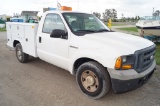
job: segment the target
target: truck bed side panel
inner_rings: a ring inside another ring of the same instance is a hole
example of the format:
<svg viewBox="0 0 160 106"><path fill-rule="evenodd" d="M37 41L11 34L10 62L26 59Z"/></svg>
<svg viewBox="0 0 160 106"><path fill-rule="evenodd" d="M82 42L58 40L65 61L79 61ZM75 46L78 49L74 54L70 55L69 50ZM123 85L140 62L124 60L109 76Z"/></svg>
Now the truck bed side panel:
<svg viewBox="0 0 160 106"><path fill-rule="evenodd" d="M24 52L32 56L37 57L38 57L37 54L36 46L37 48L36 43L36 34L38 25L31 26L27 25L25 27L25 31L24 36L25 34L24 45Z"/></svg>

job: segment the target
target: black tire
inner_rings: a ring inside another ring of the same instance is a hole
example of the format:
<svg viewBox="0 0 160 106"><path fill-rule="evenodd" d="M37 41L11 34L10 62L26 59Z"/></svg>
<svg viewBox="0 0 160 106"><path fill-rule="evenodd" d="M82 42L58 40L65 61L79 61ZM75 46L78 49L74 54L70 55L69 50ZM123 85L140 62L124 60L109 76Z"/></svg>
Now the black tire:
<svg viewBox="0 0 160 106"><path fill-rule="evenodd" d="M111 83L109 74L108 72L103 66L96 62L92 61L91 62L87 62L81 65L78 69L76 75L76 80L79 87L82 92L89 97L93 99L98 99L102 97L109 91L111 87Z"/></svg>
<svg viewBox="0 0 160 106"><path fill-rule="evenodd" d="M28 61L29 57L29 55L23 52L23 49L20 43L18 43L17 45L16 43L15 53L16 51L16 56L19 62L24 63L26 63Z"/></svg>

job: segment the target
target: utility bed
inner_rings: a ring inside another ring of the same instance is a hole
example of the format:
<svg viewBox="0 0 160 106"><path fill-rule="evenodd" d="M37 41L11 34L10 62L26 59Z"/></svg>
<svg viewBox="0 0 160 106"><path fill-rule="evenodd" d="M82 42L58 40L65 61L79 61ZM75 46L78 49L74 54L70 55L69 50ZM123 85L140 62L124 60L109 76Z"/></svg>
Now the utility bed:
<svg viewBox="0 0 160 106"><path fill-rule="evenodd" d="M28 54L33 55L31 56L37 57L36 44L36 37L38 26L38 24L32 23L23 23L11 22L7 22L6 26L7 30L7 39L8 37L7 42L8 40L7 44L8 46L13 47L15 46L13 41L17 40L17 41L21 43L23 47L23 51Z"/></svg>

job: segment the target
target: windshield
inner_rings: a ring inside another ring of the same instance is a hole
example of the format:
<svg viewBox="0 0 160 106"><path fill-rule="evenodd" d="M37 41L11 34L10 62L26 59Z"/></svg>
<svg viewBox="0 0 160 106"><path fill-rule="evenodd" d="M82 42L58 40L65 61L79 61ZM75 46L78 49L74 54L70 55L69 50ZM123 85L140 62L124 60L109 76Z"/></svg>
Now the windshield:
<svg viewBox="0 0 160 106"><path fill-rule="evenodd" d="M144 16L146 17L141 17L140 20L154 20L152 21L160 20L160 16Z"/></svg>
<svg viewBox="0 0 160 106"><path fill-rule="evenodd" d="M77 33L89 33L104 32L109 31L109 29L98 19L93 15L92 14L78 13L63 13L63 15L66 21L72 32L76 34Z"/></svg>

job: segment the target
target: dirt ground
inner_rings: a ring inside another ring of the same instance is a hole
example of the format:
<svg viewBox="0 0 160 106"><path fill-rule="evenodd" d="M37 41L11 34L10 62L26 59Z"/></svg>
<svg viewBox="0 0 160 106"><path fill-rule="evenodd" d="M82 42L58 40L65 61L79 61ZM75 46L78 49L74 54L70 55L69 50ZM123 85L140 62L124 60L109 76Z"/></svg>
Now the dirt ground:
<svg viewBox="0 0 160 106"><path fill-rule="evenodd" d="M158 66L152 78L142 87L130 92L119 94L115 94L112 90L103 98L99 100L93 100L85 96L79 89L76 83L75 77L68 72L64 70L53 65L47 63L39 59L31 59L28 63L24 64L18 62L15 56L15 52L7 47L6 42L6 33L1 31L0 36L0 106L160 106L160 67Z"/></svg>

